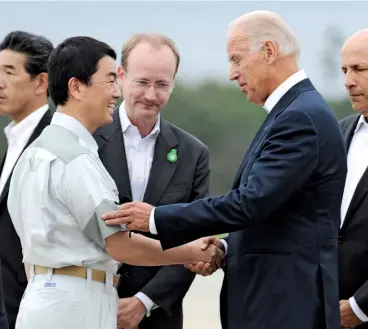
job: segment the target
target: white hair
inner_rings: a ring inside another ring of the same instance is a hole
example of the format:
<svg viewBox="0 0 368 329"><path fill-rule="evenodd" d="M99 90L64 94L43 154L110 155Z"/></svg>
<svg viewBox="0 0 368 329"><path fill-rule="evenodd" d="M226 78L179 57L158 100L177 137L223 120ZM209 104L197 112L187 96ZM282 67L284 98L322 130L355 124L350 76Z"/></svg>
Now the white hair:
<svg viewBox="0 0 368 329"><path fill-rule="evenodd" d="M299 43L294 33L278 15L269 11L253 11L239 17L229 24L229 30L243 26L245 30L245 37L247 38L251 50L260 50L264 44L265 41L273 41L277 43L281 54L285 56L294 54L299 59L300 50Z"/></svg>

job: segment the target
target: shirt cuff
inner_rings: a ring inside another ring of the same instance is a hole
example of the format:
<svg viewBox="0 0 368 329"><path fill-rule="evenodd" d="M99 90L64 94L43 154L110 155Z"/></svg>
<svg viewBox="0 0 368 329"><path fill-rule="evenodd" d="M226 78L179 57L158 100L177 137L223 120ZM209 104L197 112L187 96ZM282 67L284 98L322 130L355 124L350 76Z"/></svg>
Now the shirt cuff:
<svg viewBox="0 0 368 329"><path fill-rule="evenodd" d="M152 310L159 307L148 297L148 296L141 292L139 292L135 294L135 297L139 299L144 305L146 309L146 316L149 317Z"/></svg>
<svg viewBox="0 0 368 329"><path fill-rule="evenodd" d="M367 322L368 320L368 319L367 315L363 312L357 303L354 297L350 297L352 298L349 298L349 303L353 311L358 318L363 322Z"/></svg>
<svg viewBox="0 0 368 329"><path fill-rule="evenodd" d="M227 242L225 241L227 240L221 239L220 240L222 243L224 247L224 251L225 255L227 254L228 246Z"/></svg>
<svg viewBox="0 0 368 329"><path fill-rule="evenodd" d="M155 209L154 207L151 211L149 219L149 227L150 233L154 234L158 234L157 231L155 223L154 215L154 211Z"/></svg>

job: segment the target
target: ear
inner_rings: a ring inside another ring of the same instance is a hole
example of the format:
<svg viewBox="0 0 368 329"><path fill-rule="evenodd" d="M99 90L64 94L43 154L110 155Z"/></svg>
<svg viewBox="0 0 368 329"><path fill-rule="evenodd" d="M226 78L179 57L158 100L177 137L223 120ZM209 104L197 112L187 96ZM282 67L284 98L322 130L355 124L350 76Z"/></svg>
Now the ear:
<svg viewBox="0 0 368 329"><path fill-rule="evenodd" d="M123 87L126 75L126 71L125 70L123 67L124 66L119 65L117 69L117 74L120 87Z"/></svg>
<svg viewBox="0 0 368 329"><path fill-rule="evenodd" d="M47 94L48 84L48 74L46 73L41 73L35 78L36 80L37 85L36 88L36 94L39 95L43 94Z"/></svg>
<svg viewBox="0 0 368 329"><path fill-rule="evenodd" d="M85 97L87 90L87 86L86 86L79 80L74 77L73 77L69 79L68 84L68 91L69 97L70 97L78 101L82 101Z"/></svg>
<svg viewBox="0 0 368 329"><path fill-rule="evenodd" d="M279 48L277 44L273 41L266 41L264 44L263 49L264 53L264 57L268 64L272 64L276 61L278 53L279 53Z"/></svg>

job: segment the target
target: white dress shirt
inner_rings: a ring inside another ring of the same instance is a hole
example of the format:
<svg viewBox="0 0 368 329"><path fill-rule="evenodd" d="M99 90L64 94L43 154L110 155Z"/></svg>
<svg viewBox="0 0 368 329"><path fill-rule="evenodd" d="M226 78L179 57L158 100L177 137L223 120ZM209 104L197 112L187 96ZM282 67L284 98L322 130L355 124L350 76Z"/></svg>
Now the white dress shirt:
<svg viewBox="0 0 368 329"><path fill-rule="evenodd" d="M8 146L5 160L2 172L0 178L0 196L18 158L28 142L32 134L49 107L48 104L46 104L33 112L17 124L13 121L4 128L4 132L7 139Z"/></svg>
<svg viewBox="0 0 368 329"><path fill-rule="evenodd" d="M295 85L303 80L307 78L307 76L304 70L299 70L299 71L292 75L277 87L267 99L264 105L264 107L269 114L271 111L284 95Z"/></svg>
<svg viewBox="0 0 368 329"><path fill-rule="evenodd" d="M153 129L150 134L142 138L137 127L132 124L128 116L124 106L124 101L119 108L119 113L123 135L128 168L132 192L133 201L143 201L144 196L149 177L154 154L154 150L157 137L160 131L160 115Z"/></svg>
<svg viewBox="0 0 368 329"><path fill-rule="evenodd" d="M154 150L157 137L160 131L160 116L159 116L153 129L150 134L142 138L137 127L132 124L125 109L125 103L123 102L119 108L119 113L123 135L129 174L132 192L133 201L143 201L149 177L154 154ZM135 296L144 304L147 312L147 316L150 316L150 311L158 307L148 296L141 292L138 292Z"/></svg>
<svg viewBox="0 0 368 329"><path fill-rule="evenodd" d="M348 168L344 191L341 206L341 226L342 226L346 216L347 211L357 186L368 166L368 124L364 118L364 116L360 116L349 148L347 159L347 168ZM359 319L364 322L368 322L368 317L359 307L354 297L350 297L349 301L351 308Z"/></svg>
<svg viewBox="0 0 368 329"><path fill-rule="evenodd" d="M121 226L114 226L108 227L101 218L102 213L119 209L118 191L115 183L104 167L98 155L98 146L89 131L77 120L70 116L56 112L53 117L51 123L31 145L23 153L15 166L10 183L8 202L8 208L13 224L21 242L23 254L23 262L30 265L38 265L53 268L57 268L74 265L87 267L115 274L119 263L114 260L104 251L105 243L105 238L122 230Z"/></svg>
<svg viewBox="0 0 368 329"><path fill-rule="evenodd" d="M289 90L295 85L301 81L307 78L307 76L304 70L300 70L292 75L276 88L272 93L267 99L264 105L264 107L269 114L271 111L280 100L287 92ZM149 229L152 234L157 234L157 230L154 219L154 208L153 208L150 215L149 224ZM228 246L226 240L220 239L224 246L225 252L226 255Z"/></svg>

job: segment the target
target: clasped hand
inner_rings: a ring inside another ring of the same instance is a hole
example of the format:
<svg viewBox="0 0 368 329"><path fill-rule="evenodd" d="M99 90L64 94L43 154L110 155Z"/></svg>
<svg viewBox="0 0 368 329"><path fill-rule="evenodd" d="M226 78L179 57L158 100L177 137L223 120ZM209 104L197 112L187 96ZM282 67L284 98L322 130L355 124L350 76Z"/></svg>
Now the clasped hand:
<svg viewBox="0 0 368 329"><path fill-rule="evenodd" d="M225 248L222 242L218 238L214 237L207 237L200 239L201 243L201 249L205 251L209 248L213 249L212 250L212 258L211 262L206 262L202 261L195 264L185 264L184 266L190 271L203 276L208 276L212 274L224 265Z"/></svg>

